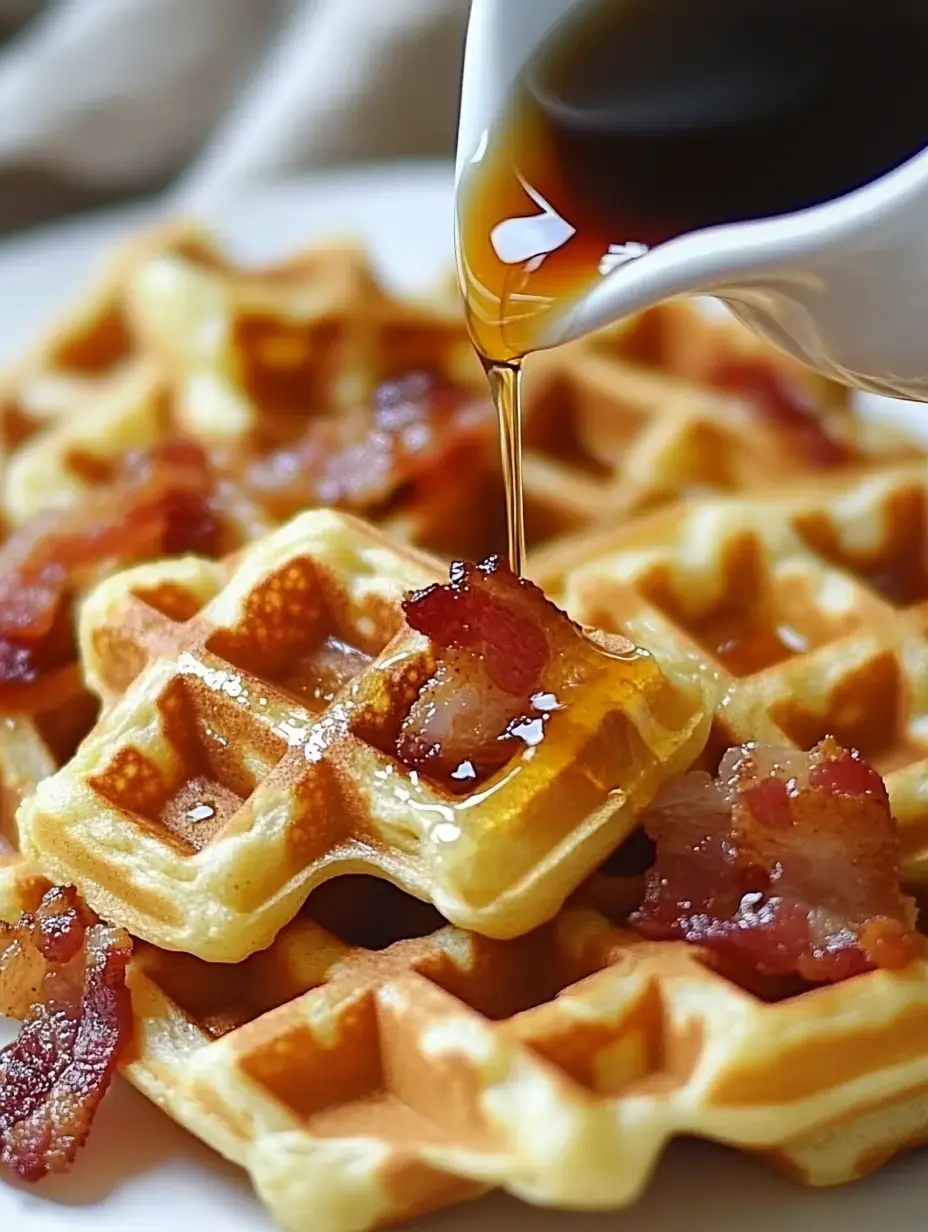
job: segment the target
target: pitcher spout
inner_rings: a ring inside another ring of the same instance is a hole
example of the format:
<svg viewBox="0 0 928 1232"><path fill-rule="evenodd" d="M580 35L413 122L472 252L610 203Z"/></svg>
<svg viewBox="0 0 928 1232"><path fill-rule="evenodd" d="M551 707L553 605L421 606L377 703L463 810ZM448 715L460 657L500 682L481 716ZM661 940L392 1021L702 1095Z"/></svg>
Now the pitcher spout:
<svg viewBox="0 0 928 1232"><path fill-rule="evenodd" d="M927 149L896 171L844 198L795 215L716 229L675 240L622 264L550 322L541 343L548 347L605 326L669 297L702 293L720 299L752 330L816 370L847 385L885 395L928 401L928 334L924 326L928 302L928 153Z"/></svg>

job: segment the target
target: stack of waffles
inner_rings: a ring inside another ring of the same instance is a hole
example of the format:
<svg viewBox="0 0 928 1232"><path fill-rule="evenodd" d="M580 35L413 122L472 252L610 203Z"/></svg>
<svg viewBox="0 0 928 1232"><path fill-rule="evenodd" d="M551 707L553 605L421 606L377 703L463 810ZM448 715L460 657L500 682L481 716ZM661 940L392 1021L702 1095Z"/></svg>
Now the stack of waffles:
<svg viewBox="0 0 928 1232"><path fill-rule="evenodd" d="M232 265L197 227L174 225L143 236L114 258L98 285L6 376L0 399L4 513L16 526L42 508L75 504L108 477L120 456L180 434L203 444L234 490L234 500L251 533L316 503L344 507L446 557L475 558L502 545L504 513L495 424L486 404L486 382L463 328L459 306L444 287L422 300L399 299L381 286L363 251L347 243L318 247L271 268L245 270ZM854 415L847 392L772 350L729 318L713 318L687 302L664 304L618 330L532 359L526 387L524 468L529 541L536 545L691 494L765 489L795 478L921 456L921 448L886 425ZM372 427L381 435L399 435L406 452L426 454L391 484L362 484L341 472L385 463L362 434ZM342 470L320 473L320 455L339 447ZM432 428L443 437L438 467L433 443L415 439ZM332 421L349 428L333 440Z"/></svg>
<svg viewBox="0 0 928 1232"><path fill-rule="evenodd" d="M421 301L399 299L381 287L365 254L350 244L332 244L298 254L285 263L256 270L236 267L198 226L172 223L141 236L112 258L95 284L0 381L0 506L7 535L55 512L63 522L110 486L124 459L184 438L206 451L214 473L209 503L221 526L212 550L233 550L311 504L342 505L371 519L408 542L470 560L503 547L504 504L495 427L482 376L464 332L459 309L445 289ZM687 304L667 304L622 330L538 359L527 388L525 477L529 540L537 547L687 494L708 490L751 491L798 476L875 467L921 453L910 440L853 414L846 394L769 350L729 320L711 320ZM68 755L95 718L96 703L73 671L51 700L35 689L25 698L0 697L0 771L3 829L9 835L17 801ZM338 462L332 474L323 465L334 449ZM349 427L333 443L332 422Z"/></svg>
<svg viewBox="0 0 928 1232"><path fill-rule="evenodd" d="M8 378L3 494L10 532L49 510L79 512L111 480L121 453L192 439L209 458L223 530L214 552L100 562L69 608L87 713L56 746L35 711L4 711L3 780L20 805L0 867L0 920L34 908L50 883L73 884L93 910L136 937L130 977L135 1027L123 1074L182 1125L246 1170L275 1217L292 1232L364 1232L499 1186L531 1202L573 1209L623 1206L638 1197L669 1140L697 1134L766 1157L810 1185L836 1184L866 1174L901 1148L928 1139L928 951L905 967L802 988L732 970L699 945L645 940L627 924L641 897L639 821L663 784L693 766L714 770L727 746L753 740L807 749L827 732L861 751L884 776L902 832L906 879L916 893L928 866L928 466L914 442L857 418L844 395L763 348L732 323L669 304L624 329L539 360L528 392L526 477L536 578L612 657L560 726L466 790L452 791L397 758L397 735L442 652L404 620L403 595L447 578L447 554L476 558L495 545L501 503L494 437L478 407L480 383L456 314L444 301L399 302L381 288L358 251L332 246L262 272L236 270L192 229L149 236L115 263L104 288ZM458 391L455 446L390 490L335 485L335 508L310 509L287 457L310 471L309 428L366 410L385 382Z"/></svg>

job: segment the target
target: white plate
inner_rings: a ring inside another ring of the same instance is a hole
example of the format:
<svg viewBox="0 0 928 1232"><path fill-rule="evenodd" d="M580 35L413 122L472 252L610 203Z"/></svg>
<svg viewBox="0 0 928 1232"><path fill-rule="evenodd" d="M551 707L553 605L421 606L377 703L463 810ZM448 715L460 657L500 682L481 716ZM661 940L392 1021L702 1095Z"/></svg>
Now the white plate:
<svg viewBox="0 0 928 1232"><path fill-rule="evenodd" d="M923 1227L928 1155L913 1154L896 1161L873 1178L839 1190L806 1192L770 1174L761 1166L715 1147L686 1143L670 1151L644 1200L630 1212L584 1216L536 1210L497 1195L416 1223L416 1232L615 1232L779 1232L790 1224L826 1232L896 1232ZM192 1232L219 1227L225 1232L272 1232L274 1225L253 1197L242 1175L183 1133L120 1080L108 1098L74 1174L31 1188L0 1182L0 1229L6 1232ZM357 234L369 244L384 274L399 285L415 290L429 285L451 262L450 172L442 166L358 169L255 191L218 206L209 219L235 250L257 259L279 255L302 243L345 233ZM91 275L113 243L153 216L150 208L106 212L0 243L0 363L16 353ZM900 407L907 420L913 408Z"/></svg>

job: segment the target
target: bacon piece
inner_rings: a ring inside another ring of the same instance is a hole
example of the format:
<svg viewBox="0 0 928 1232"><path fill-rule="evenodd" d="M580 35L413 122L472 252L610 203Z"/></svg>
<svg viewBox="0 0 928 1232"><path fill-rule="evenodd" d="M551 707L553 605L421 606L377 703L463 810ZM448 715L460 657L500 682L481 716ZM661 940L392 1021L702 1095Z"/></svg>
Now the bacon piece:
<svg viewBox="0 0 928 1232"><path fill-rule="evenodd" d="M794 973L813 983L837 981L875 968L904 966L915 954L914 905L900 891L898 830L881 777L855 752L845 751L829 736L809 753L750 744L727 751L716 779L694 772L667 785L644 820L646 831L657 843L657 861L648 876L644 902L632 923L650 939L687 939L770 974Z"/></svg>
<svg viewBox="0 0 928 1232"><path fill-rule="evenodd" d="M0 1053L0 1160L25 1181L38 1181L48 1174L67 1171L87 1137L98 1108L108 1088L121 1052L130 1038L132 1022L131 1003L125 977L132 946L126 932L100 923L81 903L73 887L49 889L35 913L24 913L16 926L0 925L0 1013L24 1019L17 1039Z"/></svg>
<svg viewBox="0 0 928 1232"><path fill-rule="evenodd" d="M799 383L771 364L755 359L733 359L722 362L710 375L711 384L721 390L735 393L747 400L763 419L790 438L803 461L810 467L822 469L845 464L853 459L853 451L846 443L830 435L813 401Z"/></svg>
<svg viewBox="0 0 928 1232"><path fill-rule="evenodd" d="M450 584L432 586L408 596L403 604L408 625L430 638L439 655L436 670L419 694L403 724L397 743L398 756L408 765L443 781L453 790L465 790L506 763L520 746L538 744L553 713L560 708L556 692L562 673L556 668L586 644L582 632L530 582L516 577L501 559L493 555L479 565L456 562L451 567Z"/></svg>
<svg viewBox="0 0 928 1232"><path fill-rule="evenodd" d="M494 415L489 400L480 399L426 371L416 371L381 384L374 393L372 406L358 406L354 411L312 421L299 441L291 446L276 450L246 470L245 485L269 504L287 511L314 503L362 511L385 502L402 487L446 471L453 460L478 441L487 440L494 429Z"/></svg>
<svg viewBox="0 0 928 1232"><path fill-rule="evenodd" d="M36 712L50 709L72 696L77 677L70 597L103 564L127 564L144 558L193 551L214 555L219 549L219 523L209 504L214 480L205 452L193 442L172 441L128 459L121 476L85 502L79 509L41 513L20 528L0 550L0 708Z"/></svg>

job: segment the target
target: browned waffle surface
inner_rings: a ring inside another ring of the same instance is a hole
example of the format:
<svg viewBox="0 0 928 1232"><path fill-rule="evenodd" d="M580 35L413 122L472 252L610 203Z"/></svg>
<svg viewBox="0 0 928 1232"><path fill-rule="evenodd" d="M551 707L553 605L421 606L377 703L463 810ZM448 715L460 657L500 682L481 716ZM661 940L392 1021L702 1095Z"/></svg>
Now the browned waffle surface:
<svg viewBox="0 0 928 1232"><path fill-rule="evenodd" d="M8 518L18 524L42 508L77 504L110 474L122 455L180 435L202 445L253 521L273 522L320 503L357 512L440 554L475 559L505 546L505 515L494 418L458 305L447 297L416 300L387 292L362 249L346 242L320 245L271 268L249 269L226 258L194 227L175 226L144 235L115 258L98 291L89 292L9 378L10 388L26 390L12 401L3 500ZM524 469L528 535L535 545L693 493L753 491L798 475L843 473L924 452L901 434L857 416L844 389L810 374L757 339L730 317L713 318L686 302L651 309L627 328L532 359L527 366ZM23 374L39 372L52 409L43 419L38 396ZM81 397L57 370L74 364Z"/></svg>
<svg viewBox="0 0 928 1232"><path fill-rule="evenodd" d="M204 232L197 225L181 222L162 225L142 234L112 255L91 287L87 288L5 374L0 382L0 434L5 456L14 455L23 442L47 428L51 429L76 414L91 413L96 398L106 395L109 381L139 358L142 352L126 314L126 292L133 269L157 253L177 253L202 263L219 260Z"/></svg>
<svg viewBox="0 0 928 1232"><path fill-rule="evenodd" d="M178 429L207 444L221 468L229 469L273 516L285 517L311 505L326 504L365 514L400 529L417 542L440 549L485 551L467 525L477 517L471 484L497 463L496 428L485 379L469 342L458 306L443 299L416 300L391 295L379 282L364 251L351 243L319 246L273 271L206 268L177 254L165 253L138 267L127 292L138 337L168 375Z"/></svg>
<svg viewBox="0 0 928 1232"><path fill-rule="evenodd" d="M517 935L554 914L565 897L618 843L666 777L689 766L706 736L706 707L698 684L614 639L585 674L575 701L554 717L543 740L458 792L397 760L397 735L419 692L440 666L440 652L405 624L401 607L403 592L440 580L443 566L346 515L318 510L301 516L223 566L189 559L140 568L103 583L83 607L82 641L87 679L111 706L64 771L47 781L19 813L25 847L56 880L75 883L95 909L159 944L230 962L266 945L316 884L336 874L371 868L439 907L446 917L494 935Z"/></svg>
<svg viewBox="0 0 928 1232"><path fill-rule="evenodd" d="M712 318L689 303L653 308L625 330L532 358L527 367L524 425L524 473L528 536L534 544L696 491L747 491L798 474L830 472L921 454L921 449L900 434L857 417L846 391L774 351L729 317ZM160 254L136 270L128 295L138 335L170 374L183 429L233 453L245 445L260 460L248 472L276 514L289 514L307 503L312 481L293 482L293 467L313 470L319 425L333 415L355 417L387 384L425 373L462 397L485 396L485 383L469 347L457 305L436 300L418 304L387 296L359 251L337 246L310 252L291 277L275 280L201 266L180 254ZM388 521L419 543L473 560L504 545L504 501L494 434L461 429L459 418L439 431L462 438L445 471L456 483L424 473L381 507L343 492L321 498ZM363 449L355 448L356 463L364 468Z"/></svg>
<svg viewBox="0 0 928 1232"><path fill-rule="evenodd" d="M493 941L448 926L433 909L370 877L347 876L323 885L269 948L238 965L215 965L138 943L130 977L136 1026L122 1072L184 1127L245 1168L280 1224L294 1232L357 1232L392 1223L498 1186L534 1202L576 1210L624 1206L639 1197L668 1141L677 1136L703 1136L765 1157L809 1185L838 1184L866 1175L897 1151L928 1140L924 1091L928 1075L928 966L924 952L903 971L881 971L820 988L753 976L746 984L695 946L646 942L622 927L630 900L627 882L600 875L552 922L519 940ZM0 919L34 907L46 885L25 862L0 859Z"/></svg>
<svg viewBox="0 0 928 1232"><path fill-rule="evenodd" d="M729 316L710 316L691 302L674 302L647 311L629 326L528 360L525 415L525 487L529 539L536 545L603 521L611 522L685 496L713 493L749 493L809 475L829 476L924 454L920 446L886 424L867 421L853 410L847 390L813 374L761 341Z"/></svg>
<svg viewBox="0 0 928 1232"><path fill-rule="evenodd" d="M99 700L86 689L78 659L76 623L81 599L97 580L133 562L195 549L215 555L238 548L257 528L224 482L218 481L200 450L185 443L167 442L151 451L135 456L74 508L45 509L18 528L0 548L0 832L12 833L15 808L40 780L65 761L95 721Z"/></svg>
<svg viewBox="0 0 928 1232"><path fill-rule="evenodd" d="M159 255L171 254L217 269L221 260L197 226L173 223L144 234L113 256L93 286L4 377L0 394L0 501L7 535L0 554L0 785L0 832L15 839L15 808L40 780L64 762L96 719L97 699L85 689L76 659L75 612L87 587L121 565L190 548L212 553L228 553L269 524L230 480L217 474L195 442L179 443L171 427L169 391L158 363L145 352L126 315L126 293L132 270Z"/></svg>
<svg viewBox="0 0 928 1232"><path fill-rule="evenodd" d="M637 1198L668 1141L679 1134L707 1137L771 1157L813 1184L847 1181L877 1165L879 1156L926 1138L925 1121L914 1116L927 1077L928 979L924 957L903 972L881 972L825 988L791 991L762 982L749 992L694 947L646 943L580 902L543 929L516 941L496 942L444 926L439 917L405 919L401 897L351 877L324 887L316 921L314 899L267 951L248 960L246 967L217 968L188 957L139 946L133 977L137 1039L125 1071L132 1081L206 1141L248 1169L261 1196L286 1228L361 1229L380 1226L497 1185L538 1203L577 1209L622 1206ZM400 920L400 940L379 925Z"/></svg>
<svg viewBox="0 0 928 1232"><path fill-rule="evenodd" d="M455 304L395 297L382 288L363 249L345 242L320 245L271 268L235 266L194 227L180 225L144 234L115 257L99 288L86 292L63 321L9 375L10 390L22 391L11 410L2 498L7 519L17 526L43 509L78 506L116 473L124 457L182 438L204 449L239 520L256 530L304 508L321 504L362 511L416 540L450 551L469 543L467 480L485 476L497 458L495 419L481 372ZM77 375L65 379L55 365L78 364ZM39 392L55 406L39 416ZM444 482L451 470L461 479L461 488Z"/></svg>
<svg viewBox="0 0 928 1232"><path fill-rule="evenodd" d="M695 668L720 680L721 698L705 759L710 766L728 745L754 739L808 748L828 733L864 754L884 777L902 832L906 878L922 883L928 861L928 814L924 787L928 763L925 537L928 473L921 463L811 490L751 501L712 502L679 507L537 559L538 574L550 586L561 589L573 616L633 636L659 654L663 644L676 656L688 651Z"/></svg>

